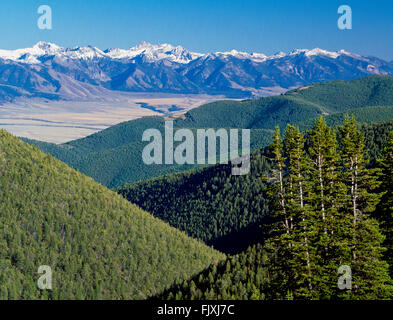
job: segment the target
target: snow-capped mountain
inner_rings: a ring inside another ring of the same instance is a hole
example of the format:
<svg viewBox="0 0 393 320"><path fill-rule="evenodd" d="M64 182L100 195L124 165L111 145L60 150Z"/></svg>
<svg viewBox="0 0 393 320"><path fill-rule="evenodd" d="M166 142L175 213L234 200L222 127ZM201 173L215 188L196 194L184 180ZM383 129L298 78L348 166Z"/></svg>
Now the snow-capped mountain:
<svg viewBox="0 0 393 320"><path fill-rule="evenodd" d="M180 46L173 46L169 44L164 44L154 45L147 42L143 42L138 45L127 50L123 49L109 49L104 52L112 59L132 59L138 56L143 55L147 61L152 62L163 60L168 60L179 63L186 64L195 59L203 55L201 54L187 51L187 50Z"/></svg>
<svg viewBox="0 0 393 320"><path fill-rule="evenodd" d="M270 56L260 53L240 52L236 50L204 54L189 51L180 46L175 46L168 44L152 44L144 42L129 49L108 49L104 51L92 46L69 48L64 48L52 43L40 42L30 48L11 50L0 50L0 101L11 101L19 97L44 97L48 99L91 99L98 90L114 90L140 92L194 93L223 94L229 97L250 97L283 92L291 88L307 85L314 82L330 80L348 80L374 74L384 74L393 75L393 63L373 57L365 57L342 50L333 52L317 48L311 50L298 49L288 53L280 52Z"/></svg>
<svg viewBox="0 0 393 320"><path fill-rule="evenodd" d="M0 50L0 58L2 59L25 63L30 64L38 64L42 62L41 58L47 56L55 56L64 59L79 59L84 60L96 58L101 58L107 55L99 49L91 46L85 47L77 47L69 49L57 46L56 44L45 42L39 42L31 48L20 49L14 50Z"/></svg>

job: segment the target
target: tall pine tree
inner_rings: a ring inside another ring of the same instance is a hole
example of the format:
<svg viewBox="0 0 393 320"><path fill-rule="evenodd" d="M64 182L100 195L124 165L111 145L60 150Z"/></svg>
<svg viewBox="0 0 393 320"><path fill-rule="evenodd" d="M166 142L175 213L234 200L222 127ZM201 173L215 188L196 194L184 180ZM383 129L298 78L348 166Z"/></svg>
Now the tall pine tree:
<svg viewBox="0 0 393 320"><path fill-rule="evenodd" d="M393 132L391 132L385 149L382 158L379 163L382 171L381 182L381 189L384 193L382 197L376 213L377 218L380 223L381 230L385 237L384 245L387 249L384 255L385 259L389 264L390 275L393 276Z"/></svg>
<svg viewBox="0 0 393 320"><path fill-rule="evenodd" d="M307 153L303 136L296 127L288 125L282 142L277 127L271 147L272 174L269 179L268 193L271 198L271 208L273 221L272 236L267 242L267 248L273 248L274 255L272 273L271 290L277 294L273 298L344 299L381 299L389 297L390 281L386 262L381 259L383 251L381 244L385 237L380 233L377 221L370 217L381 196L375 191L378 186L378 170L366 168L363 137L357 127L355 120L346 116L344 125L341 130L341 143L338 149L335 136L322 117L318 119L309 137ZM338 286L338 268L344 265L350 267L352 272L352 290L341 290ZM387 155L384 161L386 185L390 183L386 177L391 177L388 170ZM386 155L393 150L393 144L387 148ZM392 208L387 203L387 211ZM390 193L384 193L387 198Z"/></svg>

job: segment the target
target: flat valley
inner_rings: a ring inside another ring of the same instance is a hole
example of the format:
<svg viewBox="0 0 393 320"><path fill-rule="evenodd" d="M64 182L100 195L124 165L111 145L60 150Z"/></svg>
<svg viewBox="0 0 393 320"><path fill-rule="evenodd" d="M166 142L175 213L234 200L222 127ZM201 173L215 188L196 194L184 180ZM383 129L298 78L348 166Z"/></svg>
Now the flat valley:
<svg viewBox="0 0 393 320"><path fill-rule="evenodd" d="M0 106L0 128L4 129L17 136L37 140L59 144L85 137L119 123L147 116L177 116L204 104L224 99L225 97L220 95L180 94L142 93L117 92L109 98L94 99L83 101L56 101L39 98L33 99L18 99L10 103L6 103Z"/></svg>

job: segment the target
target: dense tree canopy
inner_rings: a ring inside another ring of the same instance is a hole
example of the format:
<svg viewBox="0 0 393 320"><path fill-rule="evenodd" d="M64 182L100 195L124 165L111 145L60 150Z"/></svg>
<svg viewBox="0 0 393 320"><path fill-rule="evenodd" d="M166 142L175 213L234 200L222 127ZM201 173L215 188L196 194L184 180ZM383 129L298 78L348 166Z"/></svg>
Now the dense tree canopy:
<svg viewBox="0 0 393 320"><path fill-rule="evenodd" d="M184 280L208 267L212 262L223 259L224 255L187 236L145 212L116 194L50 156L8 134L4 130L0 132L0 299L143 299L158 293L177 280ZM42 265L49 265L53 271L53 291L39 290L37 286L38 268Z"/></svg>
<svg viewBox="0 0 393 320"><path fill-rule="evenodd" d="M391 194L392 147L393 136L391 133L381 160L382 176L378 168L371 168L365 156L366 152L363 132L368 132L369 126L360 130L353 118L347 116L344 125L337 130L330 129L323 118L317 120L307 138L308 142L296 127L288 125L283 141L278 127L269 150L271 172L265 177L266 194L269 198L269 215L271 220L264 228L270 232L263 245L257 245L216 265L212 266L190 280L177 283L158 297L166 299L392 299L392 281L388 273L388 267L391 262L392 207ZM339 287L339 278L349 266L351 274L350 287ZM336 135L337 131L339 138L337 142ZM385 253L384 244L388 249Z"/></svg>

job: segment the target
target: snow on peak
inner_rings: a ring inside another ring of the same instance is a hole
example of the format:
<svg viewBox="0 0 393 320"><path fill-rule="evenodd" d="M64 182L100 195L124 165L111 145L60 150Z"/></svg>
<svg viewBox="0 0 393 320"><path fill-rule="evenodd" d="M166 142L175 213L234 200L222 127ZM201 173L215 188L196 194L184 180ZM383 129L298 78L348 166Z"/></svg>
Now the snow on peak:
<svg viewBox="0 0 393 320"><path fill-rule="evenodd" d="M261 53L254 53L240 52L236 50L225 52L217 52L213 55L220 57L226 57L230 56L235 57L241 59L248 59L257 62L263 62L267 60L278 59L286 57L301 55L305 55L306 57L319 56L323 56L331 58L336 58L342 55L348 55L355 56L343 50L341 50L336 52L332 52L318 48L310 50L306 49L296 49L288 53L283 52L281 51L270 56L267 56Z"/></svg>
<svg viewBox="0 0 393 320"><path fill-rule="evenodd" d="M65 49L53 43L41 41L37 43L31 48L34 50L46 53L55 53L63 51Z"/></svg>
<svg viewBox="0 0 393 320"><path fill-rule="evenodd" d="M55 44L48 42L41 42L36 43L32 48L28 48L13 50L0 50L0 58L19 62L32 64L36 64L40 63L39 58L43 56L50 55L54 55L61 58L66 59L83 59L81 60L91 59L97 57L101 57L106 56L104 52L97 48L89 46L85 47L77 47L69 49L66 49Z"/></svg>
<svg viewBox="0 0 393 320"><path fill-rule="evenodd" d="M316 55L321 56L325 56L336 59L340 54L339 52L332 52L318 48L315 48L315 49L307 51L305 54L307 56L314 56Z"/></svg>
<svg viewBox="0 0 393 320"><path fill-rule="evenodd" d="M105 51L107 55L114 59L131 59L137 56L143 55L148 61L152 62L159 61L165 59L175 62L185 64L201 56L201 54L187 51L187 50L180 46L175 46L168 44L152 44L144 41L139 44L129 49L110 49Z"/></svg>
<svg viewBox="0 0 393 320"><path fill-rule="evenodd" d="M288 53L280 52L267 58L270 59L274 59L281 58L289 56L303 55L307 57L318 56L323 56L335 59L342 55L346 55L355 56L355 55L344 50L342 50L334 52L317 48L315 48L311 50L305 49L296 49Z"/></svg>
<svg viewBox="0 0 393 320"><path fill-rule="evenodd" d="M72 59L78 59L87 60L96 58L105 57L106 55L103 51L95 47L91 46L88 46L84 47L76 47L69 49L68 48L64 54L64 56Z"/></svg>
<svg viewBox="0 0 393 320"><path fill-rule="evenodd" d="M288 55L285 52L281 51L280 51L278 52L273 55L268 57L269 60L273 59L277 59L282 58Z"/></svg>
<svg viewBox="0 0 393 320"><path fill-rule="evenodd" d="M18 61L24 63L36 64L41 62L37 58L44 55L53 54L58 54L64 51L65 49L58 46L54 44L47 42L39 42L30 48L19 49L13 50L0 50L0 58L8 60Z"/></svg>
<svg viewBox="0 0 393 320"><path fill-rule="evenodd" d="M307 57L318 56L323 56L332 58L336 58L342 55L354 57L361 57L343 50L332 52L318 48L310 50L304 49L296 49L289 53L280 52L271 56L267 56L261 53L251 53L234 50L223 52L219 52L208 54L202 54L189 51L180 46L174 46L170 44L154 44L144 41L137 45L128 49L122 49L116 48L103 51L93 46L77 47L67 49L59 46L53 43L40 41L31 48L12 50L0 50L0 59L12 60L24 63L35 64L40 63L40 57L47 55L53 55L62 59L74 59L87 60L105 57L111 59L122 59L129 60L139 56L143 57L146 61L155 62L163 60L167 60L178 63L186 64L200 57L211 58L215 58L220 57L225 59L229 57L233 57L244 60L250 60L254 62L259 63L269 60L299 55L303 55Z"/></svg>
<svg viewBox="0 0 393 320"><path fill-rule="evenodd" d="M353 53L352 53L342 49L343 50L341 50L337 52L341 55L344 55L349 56L355 58L361 58L363 57L357 54Z"/></svg>
<svg viewBox="0 0 393 320"><path fill-rule="evenodd" d="M228 52L216 52L215 55L218 56L225 56L223 57L231 56L239 59L250 60L257 62L262 62L266 60L267 58L267 56L261 53L253 53L243 52L235 50L232 50Z"/></svg>
<svg viewBox="0 0 393 320"><path fill-rule="evenodd" d="M136 48L140 48L138 49L146 48L150 48L154 46L150 43L146 41L142 41L136 46L134 47Z"/></svg>
<svg viewBox="0 0 393 320"><path fill-rule="evenodd" d="M304 49L296 49L294 50L293 50L287 55L291 56L295 55L304 54L308 52L310 50Z"/></svg>

